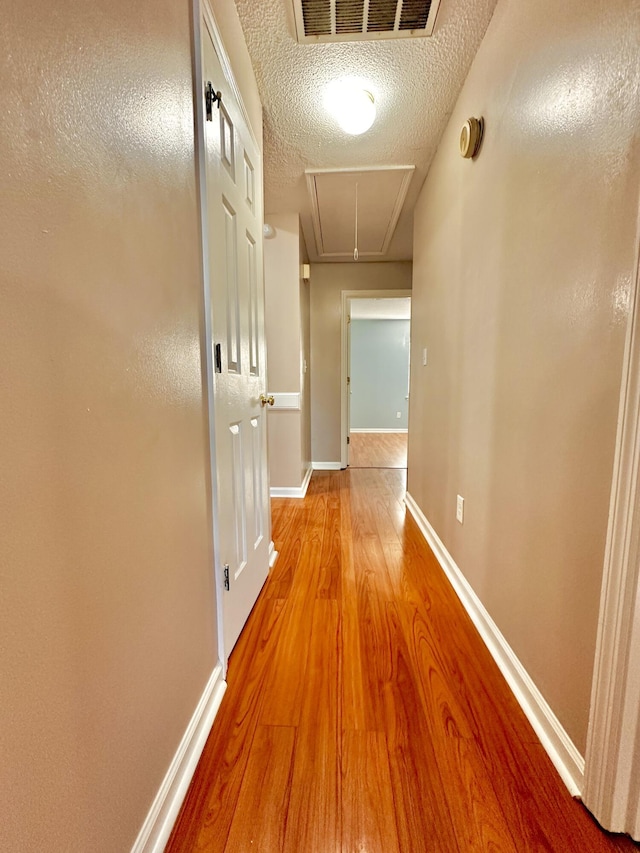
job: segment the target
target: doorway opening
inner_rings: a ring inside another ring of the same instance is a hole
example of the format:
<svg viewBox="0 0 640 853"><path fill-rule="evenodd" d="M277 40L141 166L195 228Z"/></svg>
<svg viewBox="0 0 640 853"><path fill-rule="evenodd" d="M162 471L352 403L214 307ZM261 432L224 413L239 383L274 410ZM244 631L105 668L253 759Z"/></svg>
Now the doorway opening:
<svg viewBox="0 0 640 853"><path fill-rule="evenodd" d="M390 468L407 469L407 432L384 433L373 431L351 431L350 435L349 456L349 468Z"/></svg>
<svg viewBox="0 0 640 853"><path fill-rule="evenodd" d="M342 467L363 468L407 468L411 291L344 291L343 296L342 326L343 330L342 388Z"/></svg>

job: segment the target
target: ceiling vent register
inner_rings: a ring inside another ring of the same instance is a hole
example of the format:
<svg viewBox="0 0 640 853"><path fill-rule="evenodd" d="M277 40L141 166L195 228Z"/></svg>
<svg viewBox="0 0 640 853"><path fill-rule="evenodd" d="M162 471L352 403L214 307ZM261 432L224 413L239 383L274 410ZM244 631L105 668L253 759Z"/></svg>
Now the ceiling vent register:
<svg viewBox="0 0 640 853"><path fill-rule="evenodd" d="M293 0L298 42L303 44L323 42L362 41L396 38L423 37L432 35L440 0Z"/></svg>

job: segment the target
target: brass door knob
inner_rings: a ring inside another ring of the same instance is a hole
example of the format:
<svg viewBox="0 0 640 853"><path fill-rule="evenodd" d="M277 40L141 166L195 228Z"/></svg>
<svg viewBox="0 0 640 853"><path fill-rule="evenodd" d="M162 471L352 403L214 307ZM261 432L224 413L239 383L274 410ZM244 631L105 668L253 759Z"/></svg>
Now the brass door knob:
<svg viewBox="0 0 640 853"><path fill-rule="evenodd" d="M260 402L263 407L267 405L274 406L275 402L274 396L272 395L265 396L263 393L260 397Z"/></svg>

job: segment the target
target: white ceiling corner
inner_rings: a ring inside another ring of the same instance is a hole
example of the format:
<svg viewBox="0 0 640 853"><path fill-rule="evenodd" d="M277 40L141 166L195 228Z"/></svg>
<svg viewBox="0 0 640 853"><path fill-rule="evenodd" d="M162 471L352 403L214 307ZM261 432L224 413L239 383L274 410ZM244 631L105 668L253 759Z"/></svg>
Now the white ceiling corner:
<svg viewBox="0 0 640 853"><path fill-rule="evenodd" d="M310 198L316 252L320 260L349 260L353 257L356 240L356 189L358 221L357 242L360 259L381 259L387 252L403 206L415 167L411 165L350 170L306 170L306 177Z"/></svg>
<svg viewBox="0 0 640 853"><path fill-rule="evenodd" d="M311 262L349 259L342 256L321 258L316 250L311 197L307 188L307 171L376 169L388 165L415 164L415 171L386 253L379 260L403 260L412 258L413 209L442 132L495 7L496 0L441 0L434 32L430 38L398 38L389 40L312 44L298 44L291 0L235 0L259 87L264 113L265 214L299 213ZM324 109L322 95L327 84L345 75L363 80L375 98L377 117L371 130L355 138L342 132Z"/></svg>

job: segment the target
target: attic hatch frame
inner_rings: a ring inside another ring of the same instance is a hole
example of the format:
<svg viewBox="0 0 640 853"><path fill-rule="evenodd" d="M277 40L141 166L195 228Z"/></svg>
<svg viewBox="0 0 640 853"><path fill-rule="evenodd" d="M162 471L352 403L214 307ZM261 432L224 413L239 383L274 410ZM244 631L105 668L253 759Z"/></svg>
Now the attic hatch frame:
<svg viewBox="0 0 640 853"><path fill-rule="evenodd" d="M355 259L352 251L328 251L323 233L321 212L316 179L323 176L335 176L354 177L358 180L384 173L394 173L402 176L393 204L385 232L379 250L358 250L358 259L376 259L384 257L388 250L401 214L415 169L415 165L395 166L376 166L368 167L312 169L305 170L305 174L311 206L311 216L318 259Z"/></svg>
<svg viewBox="0 0 640 853"><path fill-rule="evenodd" d="M441 0L292 0L297 40L300 44L339 42L370 41L386 39L428 37L433 33Z"/></svg>

